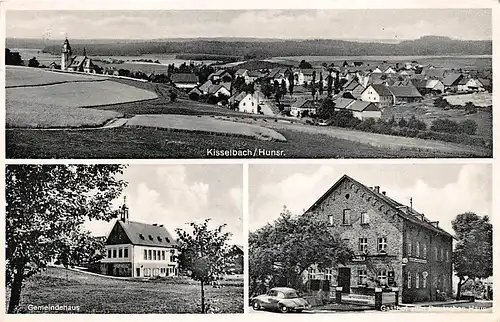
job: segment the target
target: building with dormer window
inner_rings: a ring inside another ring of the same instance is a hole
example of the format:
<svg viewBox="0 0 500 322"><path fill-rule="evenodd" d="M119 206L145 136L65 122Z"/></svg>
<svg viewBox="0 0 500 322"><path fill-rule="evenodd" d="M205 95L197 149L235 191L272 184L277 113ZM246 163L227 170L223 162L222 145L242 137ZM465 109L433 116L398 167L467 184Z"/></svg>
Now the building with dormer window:
<svg viewBox="0 0 500 322"><path fill-rule="evenodd" d="M129 210L124 202L121 213L121 218L116 221L106 239L105 248L105 257L101 262L101 273L106 275L130 277L141 277L174 276L178 276L178 268L176 243L164 225L139 223L129 220Z"/></svg>
<svg viewBox="0 0 500 322"><path fill-rule="evenodd" d="M327 270L326 274L315 272L314 278L323 276L330 281L331 286L341 287L344 293L353 293L375 287L399 287L400 302L407 303L426 301L435 301L441 293L452 295L452 266L451 257L453 236L438 226L439 222L430 220L410 206L404 205L390 198L379 186L368 187L345 174L305 212L304 216L314 215L327 221L333 233L350 246L355 256L350 262ZM311 269L305 274L305 278L311 278Z"/></svg>

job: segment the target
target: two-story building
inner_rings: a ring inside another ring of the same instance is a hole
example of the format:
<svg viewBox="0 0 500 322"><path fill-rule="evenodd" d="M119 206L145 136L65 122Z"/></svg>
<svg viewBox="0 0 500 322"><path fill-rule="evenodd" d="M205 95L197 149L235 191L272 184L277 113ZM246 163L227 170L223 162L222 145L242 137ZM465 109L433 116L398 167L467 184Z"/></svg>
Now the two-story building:
<svg viewBox="0 0 500 322"><path fill-rule="evenodd" d="M436 300L439 292L452 295L452 264L451 257L453 236L440 228L437 221L431 221L410 206L403 205L389 197L378 186L368 187L345 174L303 214L314 215L328 222L333 234L339 236L355 252L355 256L349 263L321 272L313 268L307 272L308 278L317 278L330 280L331 285L341 287L346 294L360 288L379 287L399 287L400 300L404 303Z"/></svg>
<svg viewBox="0 0 500 322"><path fill-rule="evenodd" d="M128 208L124 203L120 220L117 220L106 239L105 248L105 258L101 260L101 274L116 276L137 277L178 276L178 268L176 242L164 226L156 224L147 224L131 221L128 219Z"/></svg>

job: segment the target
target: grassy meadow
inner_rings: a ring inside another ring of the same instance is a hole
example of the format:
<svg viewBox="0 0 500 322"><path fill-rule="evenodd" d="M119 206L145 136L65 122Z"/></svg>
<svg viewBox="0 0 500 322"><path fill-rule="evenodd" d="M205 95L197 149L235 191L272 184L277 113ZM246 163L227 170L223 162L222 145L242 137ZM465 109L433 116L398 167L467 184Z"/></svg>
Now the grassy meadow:
<svg viewBox="0 0 500 322"><path fill-rule="evenodd" d="M115 313L130 314L153 313L200 313L200 286L198 282L187 279L126 280L111 279L103 276L97 276L50 266L46 271L34 276L27 281L22 291L19 313L69 313L53 311L48 312L38 311L29 311L28 306L60 305L75 306L80 306L80 310L72 313ZM222 288L205 287L207 303L214 309L214 313L243 313L243 276L237 276L222 281ZM6 289L6 304L10 295L10 290Z"/></svg>

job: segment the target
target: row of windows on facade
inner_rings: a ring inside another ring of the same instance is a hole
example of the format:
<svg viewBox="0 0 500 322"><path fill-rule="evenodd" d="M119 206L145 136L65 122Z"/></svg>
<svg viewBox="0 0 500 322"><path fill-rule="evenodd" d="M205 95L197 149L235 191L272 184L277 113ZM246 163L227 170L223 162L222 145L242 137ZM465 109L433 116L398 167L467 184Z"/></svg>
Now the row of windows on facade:
<svg viewBox="0 0 500 322"><path fill-rule="evenodd" d="M427 247L426 243L422 244L422 250L419 240L415 244L415 251L413 248L412 242L408 240L407 245L407 251L406 255L410 257L413 256L418 257L427 258ZM440 248L440 252L438 252L438 249L435 245L434 250L434 259L437 260L444 261L446 257L446 262L449 262L450 258L448 249L445 253L444 248ZM358 250L362 253L367 253L368 249L368 238L359 238L358 245ZM387 240L384 236L377 239L377 252L384 252L387 246ZM348 242L348 238L344 241Z"/></svg>
<svg viewBox="0 0 500 322"><path fill-rule="evenodd" d="M386 252L387 244L387 238L385 237L380 237L378 238L377 239L377 251L378 253L382 253ZM365 253L367 252L368 244L368 239L366 238L359 238L359 244L358 248L360 252ZM348 244L349 243L349 239L344 239L344 242Z"/></svg>
<svg viewBox="0 0 500 322"><path fill-rule="evenodd" d="M107 258L128 258L129 256L128 251L129 253L129 249L127 248L117 248L119 249L113 248L115 249L108 249Z"/></svg>
<svg viewBox="0 0 500 322"><path fill-rule="evenodd" d="M422 251L420 248L420 243L418 240L415 244L415 249L413 249L413 245L411 241L407 241L407 256L411 257L411 256L427 258L427 247L425 243L422 244ZM434 260L437 261L442 261L446 260L446 262L450 262L450 257L449 252L448 250L444 251L445 250L441 247L438 253L438 249L436 245L434 248Z"/></svg>
<svg viewBox="0 0 500 322"><path fill-rule="evenodd" d="M144 250L144 260L165 260L166 258L166 251L162 250L163 251L157 250ZM115 248L113 249L108 249L108 252L107 257L110 258L128 258L129 256L129 249L127 248ZM174 250L170 250L170 261L173 262L175 261L175 252Z"/></svg>
<svg viewBox="0 0 500 322"><path fill-rule="evenodd" d="M345 209L343 210L342 219L342 224L345 225L351 225L351 216L350 209ZM361 220L360 224L368 224L370 220L367 212L362 212L361 215ZM332 215L330 215L328 216L330 225L334 225L334 216Z"/></svg>
<svg viewBox="0 0 500 322"><path fill-rule="evenodd" d="M416 289L423 288L423 289L427 288L428 283L427 280L427 273L423 273L417 272L413 273L409 271L407 274L406 285L408 289L414 288ZM380 270L377 275L377 281L382 285L387 285L388 283L387 274L387 270ZM365 285L368 280L367 270L358 270L358 285ZM440 277L443 285L440 286L446 289L445 282L446 280L442 274ZM436 286L438 286L438 277L436 276L434 277ZM413 274L415 278L413 282Z"/></svg>
<svg viewBox="0 0 500 322"><path fill-rule="evenodd" d="M148 268L144 268L144 275L145 277L158 276L161 274L166 274L170 275L175 274L175 268L173 267L170 267L166 268L152 268L154 269Z"/></svg>
<svg viewBox="0 0 500 322"><path fill-rule="evenodd" d="M162 250L163 251L157 250L146 250L145 248L144 253L144 260L162 260L164 261L166 257L166 255L165 257L166 251ZM175 250L170 250L170 262L174 262L175 260Z"/></svg>
<svg viewBox="0 0 500 322"><path fill-rule="evenodd" d="M415 272L414 275L411 271L407 273L406 285L408 289L414 288L416 289L423 288L427 288L427 274L425 273ZM434 287L441 288L441 292L443 290L447 291L447 284L446 279L445 279L443 274L442 274L438 277L439 276L434 276ZM413 280L413 274L415 277L414 283ZM438 281L439 278L439 283Z"/></svg>

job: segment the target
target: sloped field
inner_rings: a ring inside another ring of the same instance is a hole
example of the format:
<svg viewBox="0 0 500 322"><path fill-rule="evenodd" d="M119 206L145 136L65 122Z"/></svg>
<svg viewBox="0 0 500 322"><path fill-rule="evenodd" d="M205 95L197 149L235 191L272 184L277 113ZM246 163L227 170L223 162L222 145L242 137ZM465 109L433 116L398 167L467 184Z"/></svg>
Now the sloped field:
<svg viewBox="0 0 500 322"><path fill-rule="evenodd" d="M286 141L285 137L276 131L257 125L234 122L225 118L205 116L168 115L167 115L137 115L127 122L127 126L136 127L150 127L192 132L199 132L213 134L221 134L233 136L239 136L255 138L268 141Z"/></svg>
<svg viewBox="0 0 500 322"><path fill-rule="evenodd" d="M38 128L100 126L113 118L119 117L123 114L113 111L106 111L81 107L89 107L139 101L157 98L156 94L150 91L131 86L94 76L63 74L29 68L7 68L7 84L23 84L23 87L6 87L6 127Z"/></svg>
<svg viewBox="0 0 500 322"><path fill-rule="evenodd" d="M96 76L90 75L55 72L35 68L12 66L6 66L6 88L24 86L35 86L67 82L84 81L94 81L105 80L104 78Z"/></svg>

